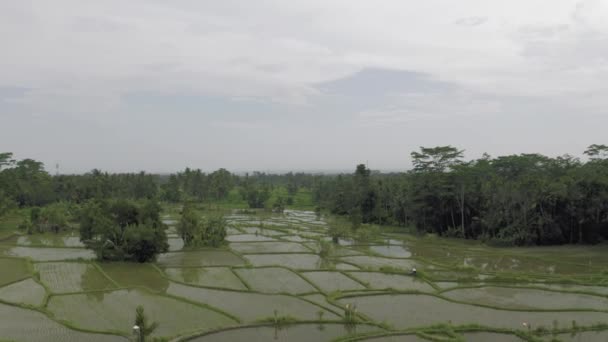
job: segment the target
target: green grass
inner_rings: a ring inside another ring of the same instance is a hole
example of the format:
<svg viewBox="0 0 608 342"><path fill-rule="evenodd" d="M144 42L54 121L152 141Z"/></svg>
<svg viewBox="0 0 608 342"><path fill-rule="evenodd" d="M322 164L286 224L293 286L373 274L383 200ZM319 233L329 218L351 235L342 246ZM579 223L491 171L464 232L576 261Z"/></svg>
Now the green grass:
<svg viewBox="0 0 608 342"><path fill-rule="evenodd" d="M14 232L18 230L18 227L27 213L25 210L14 210L9 213L1 217L0 218L0 241L14 234Z"/></svg>

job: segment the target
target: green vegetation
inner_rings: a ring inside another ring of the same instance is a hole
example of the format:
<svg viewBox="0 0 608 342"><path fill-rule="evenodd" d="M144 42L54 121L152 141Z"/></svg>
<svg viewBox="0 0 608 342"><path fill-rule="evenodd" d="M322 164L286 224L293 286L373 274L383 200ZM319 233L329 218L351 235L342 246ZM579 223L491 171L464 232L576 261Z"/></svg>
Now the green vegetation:
<svg viewBox="0 0 608 342"><path fill-rule="evenodd" d="M189 169L173 175L109 174L95 170L85 175L51 176L35 160L13 161L9 153L0 155L0 337L17 341L127 341L136 337L162 341L264 340L299 341L336 339L340 341L379 340L445 341L486 340L542 341L567 338L573 333L584 339L605 338L608 331L608 250L605 244L588 245L605 238L607 215L605 157L608 148L597 145L587 150L590 162L526 155L463 161L461 151L451 147L424 148L413 154L415 169L408 173L379 174L360 164L353 175L264 174L234 175L223 169L208 174ZM495 247L489 245L563 244L569 246ZM133 324L140 326L141 335L133 334ZM156 329L146 316L159 323Z"/></svg>
<svg viewBox="0 0 608 342"><path fill-rule="evenodd" d="M374 174L363 165L358 165L354 174L323 178L314 187L314 197L320 205L335 214L348 216L355 229L362 223L375 223L386 225L415 226L418 231L452 237L478 239L499 245L539 245L573 243L596 243L608 237L608 169L607 146L593 144L585 153L590 159L585 163L569 155L553 158L537 154L524 154L492 158L486 155L479 160L463 161L463 151L450 146L430 148L421 147L420 152L411 152L414 169L406 173L386 174Z"/></svg>
<svg viewBox="0 0 608 342"><path fill-rule="evenodd" d="M125 200L110 202L91 201L86 203L80 215L80 231L81 239L85 245L95 251L99 260L106 260L117 261L128 260L142 262L153 260L157 254L167 251L169 247L165 230L165 225L161 222L160 215L161 208L154 200L148 200L140 206Z"/></svg>
<svg viewBox="0 0 608 342"><path fill-rule="evenodd" d="M95 336L118 338L133 336L133 314L139 305L160 325L147 339L205 340L223 336L239 338L244 331L233 327L260 327L250 331L265 337L269 328L277 331L277 339L301 340L316 336L359 340L372 336L402 340L404 336L424 341L513 337L531 341L572 333L605 332L608 313L605 309L608 277L603 265L606 260L606 246L583 246L499 249L470 241L384 232L365 224L355 227L339 218L349 233L334 244L330 235L331 225L317 219L314 212L287 211L283 213L229 212L222 209L228 238L235 236L237 241L216 248L191 246L178 251L161 253L155 263L117 262L98 263L91 260L63 261L88 250L78 247L62 248L65 233L26 234L0 242L0 252L32 259L34 263L18 258L0 258L15 274L3 273L5 285L0 286L0 302L34 310L53 319L71 335L74 328ZM177 205L167 205L159 216L169 225L162 229L177 240L180 210ZM197 219L217 213L191 204ZM367 239L350 239L359 232L371 229L375 233ZM35 333L22 326L19 337ZM146 205L144 200L133 203L138 209ZM111 218L140 216L123 214ZM412 266L417 268L416 276L411 275ZM271 241L257 241L270 235Z"/></svg>
<svg viewBox="0 0 608 342"><path fill-rule="evenodd" d="M227 234L226 229L226 220L221 216L212 216L201 220L198 216L197 212L189 205L185 205L183 209L181 218L177 226L178 233L183 240L186 247L199 246L209 246L218 247L223 243Z"/></svg>
<svg viewBox="0 0 608 342"><path fill-rule="evenodd" d="M149 323L148 318L144 311L144 307L140 305L141 306L137 306L136 311L134 326L134 332L137 336L138 342L145 342L146 338L152 334L158 327L158 322L153 322Z"/></svg>

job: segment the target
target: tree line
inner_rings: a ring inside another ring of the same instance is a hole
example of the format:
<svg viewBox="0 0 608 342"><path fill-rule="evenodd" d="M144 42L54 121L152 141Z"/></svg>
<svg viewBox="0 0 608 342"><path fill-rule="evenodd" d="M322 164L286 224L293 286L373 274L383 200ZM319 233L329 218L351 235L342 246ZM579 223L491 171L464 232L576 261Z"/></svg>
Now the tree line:
<svg viewBox="0 0 608 342"><path fill-rule="evenodd" d="M289 173L280 175L257 172L239 176L222 169L207 173L200 170L187 168L183 171L168 175L151 174L146 172L130 173L110 173L95 169L84 174L68 175L50 175L44 168L43 163L30 159L14 160L12 153L0 153L0 215L11 208L41 206L59 202L82 203L92 199L128 199L137 200L154 198L159 200L173 203L194 202L214 202L226 200L232 190L238 188L238 195L253 208L263 208L270 197L271 190L276 186L286 187L288 194L284 201L289 205L290 199L301 188L311 188L317 176L303 173Z"/></svg>
<svg viewBox="0 0 608 342"><path fill-rule="evenodd" d="M310 189L318 209L347 217L355 229L363 223L412 227L423 233L433 233L445 236L482 240L501 245L533 245L576 243L596 243L608 237L608 145L591 145L585 152L586 162L569 155L550 157L539 154L524 154L493 157L486 155L474 160L464 160L464 151L451 146L423 147L411 153L413 168L407 172L391 173L374 172L364 165L358 165L353 174L317 175L303 173L271 174L257 172L239 176L223 169L208 173L188 168L172 175L156 175L142 172L113 174L96 170L80 175L50 175L41 163L32 159L14 160L11 153L0 153L0 215L15 207L46 207L30 220L29 230L56 230L66 219L60 210L69 210L73 204L81 206L91 201L150 200L178 203L222 201L236 194L252 208L275 208L277 212L290 205L299 188ZM184 229L184 236L197 244L200 237L209 235L204 222L194 222ZM287 188L287 196L268 204L273 187Z"/></svg>
<svg viewBox="0 0 608 342"><path fill-rule="evenodd" d="M413 169L407 172L387 174L374 173L364 165L358 165L353 174L324 177L314 188L314 198L319 205L335 214L348 216L355 228L362 223L373 223L387 225L414 226L419 232L434 233L445 236L482 240L501 245L537 245L575 243L596 243L608 237L608 145L591 145L584 153L589 159L585 162L568 155L552 158L539 154L523 154L495 157L485 155L481 158L467 161L463 160L463 151L451 146L425 147L411 153Z"/></svg>

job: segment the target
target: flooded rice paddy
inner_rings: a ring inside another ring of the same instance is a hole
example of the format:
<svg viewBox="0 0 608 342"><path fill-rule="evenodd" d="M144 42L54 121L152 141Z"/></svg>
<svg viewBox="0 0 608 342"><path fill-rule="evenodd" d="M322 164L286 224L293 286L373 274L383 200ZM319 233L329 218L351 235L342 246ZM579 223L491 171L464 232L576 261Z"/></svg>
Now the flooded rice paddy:
<svg viewBox="0 0 608 342"><path fill-rule="evenodd" d="M351 239L341 239L328 255L321 257L319 240L331 240L327 233L328 224L312 212L288 210L283 214L232 214L227 216L229 225L226 245L219 248L186 249L175 228L178 218L167 213L164 218L169 227L169 252L159 256L155 263L98 263L74 234L17 235L0 241L0 340L31 341L127 341L131 336L135 307L142 304L150 318L160 324L153 336L176 341L438 341L608 341L608 250L607 246L498 249L475 243L431 237L422 238L404 234L386 234L373 239L373 243L359 244ZM346 305L356 307L354 323L346 319Z"/></svg>

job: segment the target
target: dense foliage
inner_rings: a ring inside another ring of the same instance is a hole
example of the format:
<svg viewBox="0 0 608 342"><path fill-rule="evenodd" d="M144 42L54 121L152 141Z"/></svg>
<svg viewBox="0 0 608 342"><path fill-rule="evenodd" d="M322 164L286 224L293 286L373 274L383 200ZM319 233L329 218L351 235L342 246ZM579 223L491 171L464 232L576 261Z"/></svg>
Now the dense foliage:
<svg viewBox="0 0 608 342"><path fill-rule="evenodd" d="M462 157L464 152L450 146L424 148L412 153L414 168L410 172L395 174L373 174L363 165L359 165L353 175L342 175L324 178L315 188L315 199L322 206L339 215L348 215L354 227L362 222L371 223L415 226L418 230L443 235L479 239L507 245L578 243L595 243L608 237L608 146L592 145L585 153L590 159L584 163L570 156L551 158L537 154L524 154L492 158L486 155L479 159L466 162Z"/></svg>
<svg viewBox="0 0 608 342"><path fill-rule="evenodd" d="M177 226L178 232L187 247L194 246L209 246L218 247L223 243L227 234L226 229L226 222L224 218L220 216L208 217L201 219L194 209L189 205L185 205L182 211L182 216Z"/></svg>
<svg viewBox="0 0 608 342"><path fill-rule="evenodd" d="M364 165L358 165L353 174L321 175L294 173L279 175L256 172L239 177L223 169L207 174L199 170L186 169L173 175L153 175L144 173L110 174L97 170L81 175L48 175L41 163L30 159L15 161L10 153L0 153L0 215L18 207L42 207L31 211L44 215L26 220L22 225L28 232L61 230L65 225L63 206L84 205L83 212L91 211L92 215L81 219L81 229L85 240L91 240L91 234L103 238L102 231L122 230L120 239L115 239L121 247L107 247L108 255L121 254L132 259L132 247L128 248L123 244L136 238L146 240L137 248L154 250L158 247L154 231L159 230L157 221L117 221L117 216L129 216L121 211L156 210L152 208L131 208L123 200L146 201L161 199L169 202L236 203L254 208L265 208L280 212L291 205L301 189L309 189L318 208L347 217L355 230L363 223L416 227L421 232L436 233L440 235L482 240L507 245L579 243L595 243L608 238L608 146L592 145L585 152L587 160L583 161L568 155L553 158L537 154L521 154L493 158L487 155L475 160L465 161L461 150L450 146L424 148L412 153L413 169L407 172L385 174L373 172ZM218 245L222 240L222 219L200 220L184 208L181 230L187 245ZM50 210L44 207L54 203L64 203ZM120 210L107 203L122 203ZM335 231L332 236L339 237L344 231Z"/></svg>
<svg viewBox="0 0 608 342"><path fill-rule="evenodd" d="M100 260L109 260L114 261L127 260L141 262L152 260L159 254L168 250L167 236L165 232L165 227L160 218L160 205L151 199L139 206L134 203L124 200L110 201L101 201L93 200L86 203L83 207L80 214L80 232L81 240L90 248L94 250Z"/></svg>

